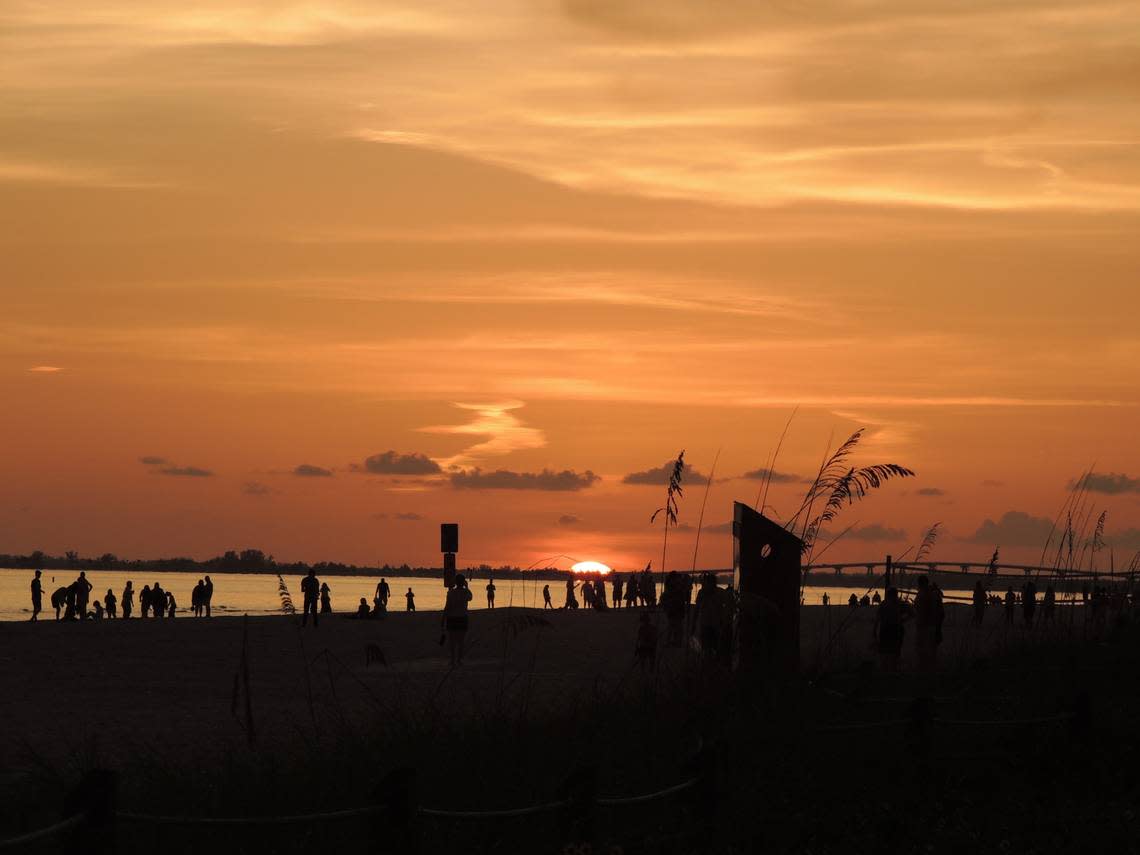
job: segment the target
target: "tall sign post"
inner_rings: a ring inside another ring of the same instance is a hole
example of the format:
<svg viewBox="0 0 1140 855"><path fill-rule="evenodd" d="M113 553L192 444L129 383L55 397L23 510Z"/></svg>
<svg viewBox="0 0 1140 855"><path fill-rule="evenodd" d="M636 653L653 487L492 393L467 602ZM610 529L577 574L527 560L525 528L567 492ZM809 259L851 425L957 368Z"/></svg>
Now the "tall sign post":
<svg viewBox="0 0 1140 855"><path fill-rule="evenodd" d="M456 567L456 555L459 543L459 527L457 523L441 523L441 551L443 555L443 578L444 586L449 589L455 585Z"/></svg>

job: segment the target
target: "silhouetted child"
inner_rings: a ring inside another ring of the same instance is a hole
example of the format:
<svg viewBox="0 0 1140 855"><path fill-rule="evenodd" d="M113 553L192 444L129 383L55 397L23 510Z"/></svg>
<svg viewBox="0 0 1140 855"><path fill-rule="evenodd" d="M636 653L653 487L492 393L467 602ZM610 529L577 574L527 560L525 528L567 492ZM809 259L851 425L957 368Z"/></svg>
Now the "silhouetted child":
<svg viewBox="0 0 1140 855"><path fill-rule="evenodd" d="M103 617L103 607L101 602L97 599L95 599L92 604L92 610L90 613L91 620L100 621Z"/></svg>
<svg viewBox="0 0 1140 855"><path fill-rule="evenodd" d="M172 618L176 617L177 605L173 592L168 592L166 596L167 617Z"/></svg>
<svg viewBox="0 0 1140 855"><path fill-rule="evenodd" d="M370 611L366 599L362 597L359 604L356 614L356 618L368 618L370 615Z"/></svg>
<svg viewBox="0 0 1140 855"><path fill-rule="evenodd" d="M117 617L117 599L113 592L113 590L109 588L107 591L104 599L106 611L106 615L109 619L113 619Z"/></svg>
<svg viewBox="0 0 1140 855"><path fill-rule="evenodd" d="M320 590L321 614L332 614L331 601L331 590L327 583L322 583Z"/></svg>
<svg viewBox="0 0 1140 855"><path fill-rule="evenodd" d="M406 611L410 612L414 612L416 611L414 594L412 588L410 587L405 595L407 604Z"/></svg>
<svg viewBox="0 0 1140 855"><path fill-rule="evenodd" d="M651 617L648 611L643 611L640 617L640 622L635 647L635 658L644 671L655 664L658 636L657 630L651 621Z"/></svg>

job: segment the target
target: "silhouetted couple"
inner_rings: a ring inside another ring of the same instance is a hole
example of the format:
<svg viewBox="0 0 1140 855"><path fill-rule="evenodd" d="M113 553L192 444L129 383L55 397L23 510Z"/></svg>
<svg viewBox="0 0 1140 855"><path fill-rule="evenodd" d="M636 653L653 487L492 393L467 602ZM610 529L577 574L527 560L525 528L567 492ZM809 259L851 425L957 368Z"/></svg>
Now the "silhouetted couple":
<svg viewBox="0 0 1140 855"><path fill-rule="evenodd" d="M195 587L192 592L192 612L197 618L202 616L211 617L211 604L213 592L213 583L208 575L203 579L199 579Z"/></svg>

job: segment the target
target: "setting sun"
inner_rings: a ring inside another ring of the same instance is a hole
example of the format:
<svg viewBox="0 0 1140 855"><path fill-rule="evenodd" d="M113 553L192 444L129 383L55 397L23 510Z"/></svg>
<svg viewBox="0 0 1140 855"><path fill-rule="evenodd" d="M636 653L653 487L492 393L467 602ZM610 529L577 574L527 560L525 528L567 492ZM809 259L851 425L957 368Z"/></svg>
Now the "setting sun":
<svg viewBox="0 0 1140 855"><path fill-rule="evenodd" d="M572 565L571 570L576 573L596 573L604 575L611 573L612 569L608 566L602 563L595 561L582 561Z"/></svg>

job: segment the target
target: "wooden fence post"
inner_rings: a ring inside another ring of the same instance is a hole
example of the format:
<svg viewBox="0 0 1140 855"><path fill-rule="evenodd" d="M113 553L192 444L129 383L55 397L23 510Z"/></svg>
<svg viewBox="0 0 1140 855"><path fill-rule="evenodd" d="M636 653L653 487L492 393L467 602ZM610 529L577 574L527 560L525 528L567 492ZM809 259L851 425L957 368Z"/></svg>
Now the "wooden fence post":
<svg viewBox="0 0 1140 855"><path fill-rule="evenodd" d="M64 818L83 813L84 821L66 832L62 839L63 851L69 855L90 855L112 855L116 850L117 773L110 770L91 770L84 775L76 787L69 792L64 802Z"/></svg>
<svg viewBox="0 0 1140 855"><path fill-rule="evenodd" d="M595 813L597 790L597 766L585 765L577 768L571 773L559 789L559 797L567 802L561 811L563 840L566 845L574 844L593 843L595 839Z"/></svg>
<svg viewBox="0 0 1140 855"><path fill-rule="evenodd" d="M404 767L391 770L378 784L374 791L374 802L384 809L375 814L370 825L370 838L373 844L372 851L397 853L412 855L419 852L417 774L414 768Z"/></svg>

